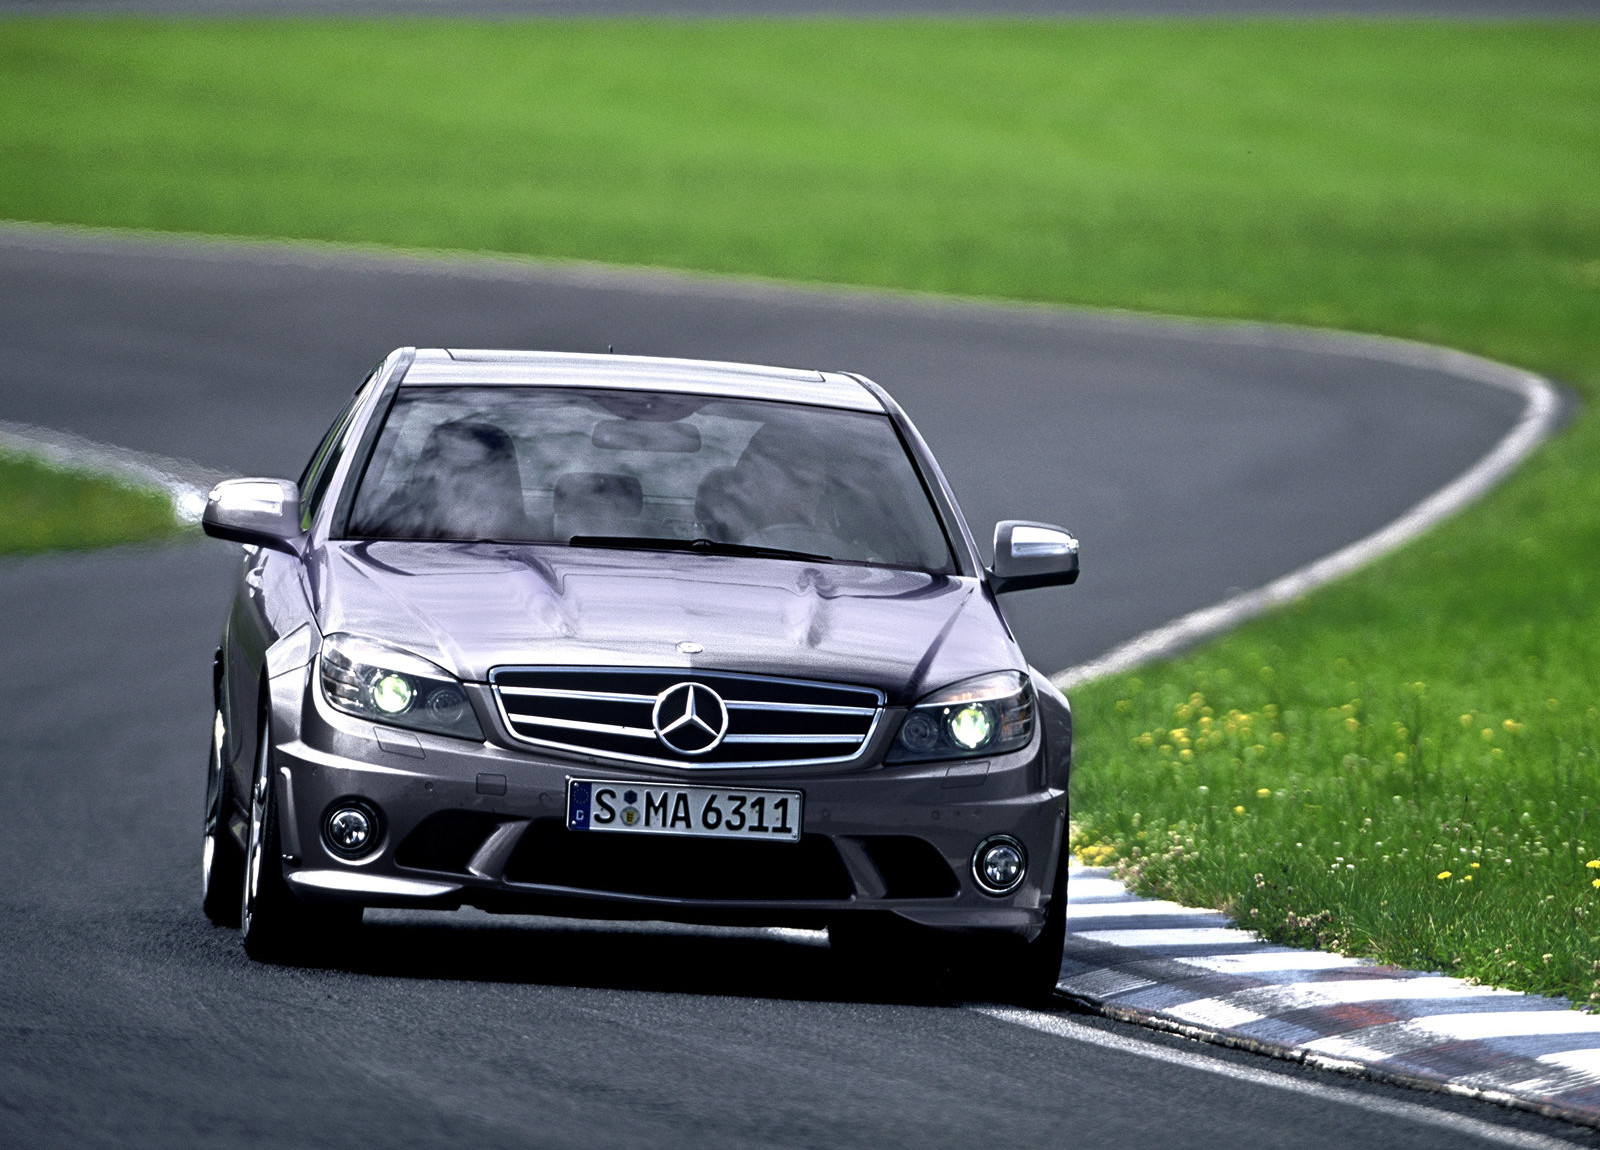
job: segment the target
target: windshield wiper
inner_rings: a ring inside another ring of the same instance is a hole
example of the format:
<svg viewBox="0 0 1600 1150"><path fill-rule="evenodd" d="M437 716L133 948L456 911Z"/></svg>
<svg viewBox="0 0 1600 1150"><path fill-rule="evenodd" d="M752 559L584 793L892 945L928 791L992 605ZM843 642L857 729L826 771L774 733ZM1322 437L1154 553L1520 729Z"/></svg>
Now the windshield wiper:
<svg viewBox="0 0 1600 1150"><path fill-rule="evenodd" d="M832 561L834 556L775 547L726 542L703 538L688 539L669 537L590 535L575 535L568 542L573 546L625 549L640 549L678 551L712 555L742 556L809 561Z"/></svg>

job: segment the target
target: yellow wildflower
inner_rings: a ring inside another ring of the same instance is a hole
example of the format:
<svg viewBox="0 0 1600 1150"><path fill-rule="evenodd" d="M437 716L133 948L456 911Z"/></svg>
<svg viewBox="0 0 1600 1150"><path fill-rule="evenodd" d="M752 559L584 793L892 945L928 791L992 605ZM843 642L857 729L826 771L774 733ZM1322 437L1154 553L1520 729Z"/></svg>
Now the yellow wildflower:
<svg viewBox="0 0 1600 1150"><path fill-rule="evenodd" d="M1265 798L1270 796L1271 792L1268 788L1263 787L1257 789L1256 794L1257 798Z"/></svg>
<svg viewBox="0 0 1600 1150"><path fill-rule="evenodd" d="M1243 815L1245 812L1245 807L1241 805L1237 805L1233 808L1233 812L1237 815Z"/></svg>
<svg viewBox="0 0 1600 1150"><path fill-rule="evenodd" d="M1449 880L1452 876L1452 872L1448 870L1445 870L1438 873L1437 878L1440 881Z"/></svg>

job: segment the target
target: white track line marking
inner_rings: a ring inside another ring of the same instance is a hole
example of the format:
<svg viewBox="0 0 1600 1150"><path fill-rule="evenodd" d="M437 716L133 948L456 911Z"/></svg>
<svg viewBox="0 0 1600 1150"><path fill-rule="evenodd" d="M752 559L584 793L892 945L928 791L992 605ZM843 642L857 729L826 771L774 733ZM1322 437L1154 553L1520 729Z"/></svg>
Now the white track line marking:
<svg viewBox="0 0 1600 1150"><path fill-rule="evenodd" d="M1218 635L1354 571L1410 541L1485 494L1555 431L1564 407L1557 389L1539 376L1463 353L1404 341L1340 333L1325 349L1336 354L1355 355L1438 370L1472 382L1510 390L1524 396L1524 410L1512 430L1472 468L1387 526L1361 540L1261 587L1189 614L1128 641L1092 661L1057 672L1051 680L1063 691L1089 680L1125 671L1177 653L1202 639ZM1298 329L1286 329L1283 343L1288 346L1313 344L1316 337Z"/></svg>
<svg viewBox="0 0 1600 1150"><path fill-rule="evenodd" d="M1572 1143L1540 1134L1507 1128L1475 1118L1405 1101L1371 1095L1354 1089L1339 1088L1306 1078L1277 1073L1201 1054L1141 1041L1091 1027L1057 1015L1011 1008L972 1006L968 1009L1006 1023L1031 1029L1066 1039L1232 1079L1342 1104L1391 1118L1423 1124L1500 1145L1541 1150L1570 1147Z"/></svg>
<svg viewBox="0 0 1600 1150"><path fill-rule="evenodd" d="M126 483L159 488L168 495L180 520L189 523L199 523L210 488L230 474L187 462L121 447L99 443L71 433L0 420L0 450L38 457L53 465L106 475Z"/></svg>

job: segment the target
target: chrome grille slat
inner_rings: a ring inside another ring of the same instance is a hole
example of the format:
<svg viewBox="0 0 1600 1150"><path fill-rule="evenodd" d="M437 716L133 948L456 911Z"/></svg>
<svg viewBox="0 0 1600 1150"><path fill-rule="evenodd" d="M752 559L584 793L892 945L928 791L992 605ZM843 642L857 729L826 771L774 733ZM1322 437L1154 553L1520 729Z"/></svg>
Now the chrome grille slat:
<svg viewBox="0 0 1600 1150"><path fill-rule="evenodd" d="M551 688L513 687L506 686L496 688L504 694L518 696L579 699L585 699L653 704L655 696L624 693L596 691L568 690Z"/></svg>
<svg viewBox="0 0 1600 1150"><path fill-rule="evenodd" d="M650 728L639 728L613 724L592 723L574 720L539 716L513 715L510 721L522 725L532 725L603 734L614 734L627 737L652 739L656 736L654 730Z"/></svg>
<svg viewBox="0 0 1600 1150"><path fill-rule="evenodd" d="M869 716L876 713L876 708L811 705L786 705L781 703L759 702L736 700L724 700L728 710L775 711L810 714L851 715Z"/></svg>
<svg viewBox="0 0 1600 1150"><path fill-rule="evenodd" d="M523 667L496 667L489 676L494 698L509 735L519 743L627 762L702 770L847 762L862 753L877 728L885 698L880 690L853 685L674 668ZM675 685L693 683L715 692L725 708L728 728L718 744L697 754L676 750L656 735L656 699Z"/></svg>

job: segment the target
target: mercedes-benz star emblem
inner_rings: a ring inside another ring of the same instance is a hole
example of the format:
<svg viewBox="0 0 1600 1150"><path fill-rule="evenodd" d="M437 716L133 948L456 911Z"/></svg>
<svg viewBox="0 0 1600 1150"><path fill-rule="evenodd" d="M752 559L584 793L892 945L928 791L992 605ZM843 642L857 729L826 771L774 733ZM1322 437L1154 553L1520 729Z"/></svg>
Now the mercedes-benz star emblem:
<svg viewBox="0 0 1600 1150"><path fill-rule="evenodd" d="M683 755L702 755L716 748L728 731L728 711L723 701L714 690L700 683L680 682L662 691L656 698L652 714L653 726L659 742Z"/></svg>

